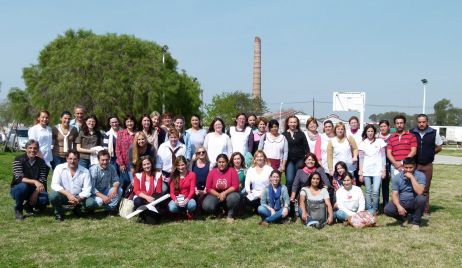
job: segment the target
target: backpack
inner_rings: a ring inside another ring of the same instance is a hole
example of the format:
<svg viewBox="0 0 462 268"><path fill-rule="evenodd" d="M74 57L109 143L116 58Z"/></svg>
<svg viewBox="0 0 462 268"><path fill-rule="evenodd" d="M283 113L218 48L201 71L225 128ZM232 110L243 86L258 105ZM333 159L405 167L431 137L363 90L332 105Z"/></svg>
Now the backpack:
<svg viewBox="0 0 462 268"><path fill-rule="evenodd" d="M308 199L308 194L306 190L307 189L303 189L304 192L306 197L305 200L306 207L309 215L310 221L317 221L321 224L323 224L327 223L327 209L324 200L319 200L315 201L311 200Z"/></svg>

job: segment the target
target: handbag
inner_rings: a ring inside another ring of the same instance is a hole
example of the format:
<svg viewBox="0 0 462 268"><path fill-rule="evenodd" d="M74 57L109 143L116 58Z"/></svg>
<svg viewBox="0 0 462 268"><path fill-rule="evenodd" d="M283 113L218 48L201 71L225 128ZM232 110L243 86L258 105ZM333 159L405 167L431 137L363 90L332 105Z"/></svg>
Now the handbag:
<svg viewBox="0 0 462 268"><path fill-rule="evenodd" d="M119 210L119 215L124 218L134 211L134 204L133 200L127 198L123 198L120 203Z"/></svg>
<svg viewBox="0 0 462 268"><path fill-rule="evenodd" d="M376 224L377 220L376 216L375 216L371 213L367 211L361 211L349 217L348 218L348 223L354 227L357 228L361 228L374 226Z"/></svg>

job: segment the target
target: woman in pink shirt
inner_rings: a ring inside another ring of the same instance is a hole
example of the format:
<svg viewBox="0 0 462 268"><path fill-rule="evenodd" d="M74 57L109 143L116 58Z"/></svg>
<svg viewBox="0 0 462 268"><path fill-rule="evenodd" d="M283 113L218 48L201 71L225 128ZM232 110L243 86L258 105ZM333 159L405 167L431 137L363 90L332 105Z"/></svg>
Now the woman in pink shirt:
<svg viewBox="0 0 462 268"><path fill-rule="evenodd" d="M240 196L238 192L239 186L239 180L237 172L234 168L229 168L229 160L227 154L219 154L216 159L217 166L210 171L207 177L206 186L207 195L204 200L202 206L203 210L209 213L214 213L218 211L219 206L224 206L228 213L227 222L234 222L235 213L235 209L238 205L240 201Z"/></svg>
<svg viewBox="0 0 462 268"><path fill-rule="evenodd" d="M175 214L186 213L186 218L191 221L193 218L192 212L196 210L196 202L194 198L195 192L196 180L196 176L194 172L188 170L186 157L182 156L178 156L175 160L173 165L172 172L170 179L170 194L171 200L168 205L169 211Z"/></svg>

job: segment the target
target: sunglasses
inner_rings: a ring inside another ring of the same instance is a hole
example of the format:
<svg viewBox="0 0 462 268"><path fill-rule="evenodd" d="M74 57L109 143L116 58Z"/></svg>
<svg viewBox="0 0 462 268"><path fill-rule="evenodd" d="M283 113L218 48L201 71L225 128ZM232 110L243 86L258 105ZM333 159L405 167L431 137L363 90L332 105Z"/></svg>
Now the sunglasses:
<svg viewBox="0 0 462 268"><path fill-rule="evenodd" d="M197 155L205 154L205 151L200 151L196 152L196 156Z"/></svg>

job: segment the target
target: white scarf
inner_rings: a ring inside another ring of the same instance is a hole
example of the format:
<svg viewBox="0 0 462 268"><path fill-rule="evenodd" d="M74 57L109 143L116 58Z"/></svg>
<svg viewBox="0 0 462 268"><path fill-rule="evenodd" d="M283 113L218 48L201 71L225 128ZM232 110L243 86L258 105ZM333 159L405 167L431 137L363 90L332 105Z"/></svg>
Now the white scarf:
<svg viewBox="0 0 462 268"><path fill-rule="evenodd" d="M113 142L114 137L117 138L117 131L114 131L113 128L109 128L111 129L105 134L108 136L108 151L109 153L111 158L115 156Z"/></svg>
<svg viewBox="0 0 462 268"><path fill-rule="evenodd" d="M63 129L62 129L60 124L58 124L57 127L58 130L64 138L63 147L63 151L64 153L68 152L69 148L68 137L70 134L71 130L73 127L74 126L69 126L69 128L67 134L64 134Z"/></svg>

